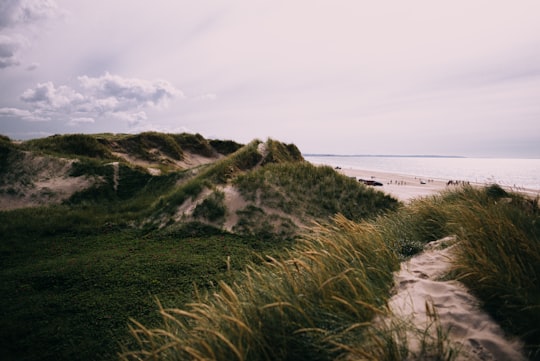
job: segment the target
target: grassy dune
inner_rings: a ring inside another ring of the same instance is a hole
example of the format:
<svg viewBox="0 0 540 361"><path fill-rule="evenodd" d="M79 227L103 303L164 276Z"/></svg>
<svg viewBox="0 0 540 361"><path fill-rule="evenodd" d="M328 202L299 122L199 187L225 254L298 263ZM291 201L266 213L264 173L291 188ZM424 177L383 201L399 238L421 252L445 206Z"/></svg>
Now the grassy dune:
<svg viewBox="0 0 540 361"><path fill-rule="evenodd" d="M18 145L0 136L0 177L11 183L9 169L17 169L17 155L24 151L79 159L71 169L72 176L93 176L100 182L72 196L62 204L0 212L0 341L4 360L98 360L127 359L254 360L332 360L350 357L371 360L431 359L452 360L456 354L454 347L446 342L445 331L439 328L435 339L428 338L423 330L416 330L424 347L421 355L412 355L403 342L411 327L395 321L382 328L373 321L388 313L386 305L399 262L422 250L425 243L450 235L457 235L459 253L449 277L461 280L482 300L484 308L510 333L525 340L531 359L540 359L540 213L537 200L530 200L493 186L481 189L465 187L411 202L406 206L326 167L316 167L303 161L297 147L270 140L263 142L256 140L240 149L236 143L205 140L196 135L144 134L137 138L124 135L58 136ZM187 170L170 169L158 177L117 158L111 153L137 146L128 142L141 142L140 148L151 157L157 148L172 159L188 151L228 153L218 161ZM250 205L239 212L245 232L230 233L220 230L220 222L227 210L222 187L234 185ZM263 210L270 208L307 222L318 221L299 237L294 232L284 235L264 226L270 215ZM185 202L192 202L203 193L208 195L195 207L192 219L175 220L173 216ZM433 327L437 328L437 314L432 310Z"/></svg>
<svg viewBox="0 0 540 361"><path fill-rule="evenodd" d="M185 308L161 308L162 326L152 329L134 321L131 329L136 344L122 354L123 359L259 360L334 360L351 356L372 360L399 360L412 356L402 342L407 326L394 322L382 330L371 322L374 316L385 313L384 305L389 296L393 270L397 269L398 261L418 252L423 244L449 234L455 234L460 243L458 256L451 276L461 280L483 301L483 307L495 317L509 334L519 335L525 342L530 359L539 359L540 234L538 200L532 201L515 194L508 194L496 185L483 189L464 188L414 202L408 206L370 222L355 223L340 216L333 223L317 227L282 258L269 260L264 265L248 267L242 279L233 284L221 283L219 292L200 296ZM422 355L422 359L450 360L456 357L458 349L446 343L445 330L438 329L436 340L422 340L428 353ZM430 310L436 328L437 312Z"/></svg>
<svg viewBox="0 0 540 361"><path fill-rule="evenodd" d="M255 141L241 148L230 142L206 141L196 136L146 134L141 138L119 135L87 135L56 136L17 145L1 137L2 161L9 165L0 176L9 183L13 180L10 172L21 167L11 153L46 154L45 161L59 157L76 159L68 175L94 177L97 181L89 188L77 192L61 204L0 212L0 290L1 294L0 345L4 359L21 360L88 360L115 359L120 346L128 341L128 319L134 318L147 325L159 327L159 313L155 306L156 296L165 307L183 305L196 297L194 284L201 293L218 291L220 281L232 282L244 278L242 271L246 264L259 265L262 261L258 254L277 256L294 243L292 238L261 237L248 232L241 234L228 233L208 224L222 198L211 196L196 209L195 216L207 222L202 224L195 219L177 222L169 217L185 202L194 199L204 189L215 189L257 169L265 169L267 173L281 172L280 168L270 168L277 162L304 163L297 147L270 140L266 142ZM182 150L198 148L200 152L208 151L208 143L215 151L234 152L213 163L186 170L173 170L158 176L152 176L144 169L117 158L113 154L119 143L142 141L141 149L149 150L166 145L155 144L165 139L183 142ZM361 200L378 206L372 212L383 212L385 205L371 202L370 197L380 196L368 192ZM303 204L314 210L320 208L322 203L314 198ZM316 211L322 221L332 216L333 210ZM325 170L318 178L323 182L325 177L336 177L336 173ZM359 192L366 187L356 183L349 190ZM310 167L305 173L318 172L318 168ZM388 202L388 210L398 202Z"/></svg>

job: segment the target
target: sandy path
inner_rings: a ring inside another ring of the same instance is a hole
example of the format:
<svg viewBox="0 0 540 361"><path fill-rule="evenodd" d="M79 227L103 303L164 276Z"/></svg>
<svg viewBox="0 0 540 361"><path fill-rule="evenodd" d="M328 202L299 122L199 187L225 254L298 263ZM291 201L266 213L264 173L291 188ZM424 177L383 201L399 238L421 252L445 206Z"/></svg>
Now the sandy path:
<svg viewBox="0 0 540 361"><path fill-rule="evenodd" d="M478 308L479 301L467 291L464 285L456 281L444 281L439 279L450 269L453 250L458 244L445 248L443 247L455 241L451 238L446 238L427 245L425 251L406 262L402 263L400 271L396 273L395 278L397 292L389 301L390 310L399 318L410 320L421 330L430 321L426 311L426 302L432 302L440 320L443 330L449 330L449 336L452 343L463 346L458 360L479 360L483 361L506 360L527 360L522 356L520 344L506 339L502 330L492 319L489 315Z"/></svg>

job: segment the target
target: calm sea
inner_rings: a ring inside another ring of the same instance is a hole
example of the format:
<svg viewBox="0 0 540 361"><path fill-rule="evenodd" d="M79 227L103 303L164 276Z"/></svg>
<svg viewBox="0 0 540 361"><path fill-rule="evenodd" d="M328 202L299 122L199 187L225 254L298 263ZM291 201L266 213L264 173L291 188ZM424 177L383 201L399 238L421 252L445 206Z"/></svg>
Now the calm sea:
<svg viewBox="0 0 540 361"><path fill-rule="evenodd" d="M540 190L540 159L518 159L472 158L421 157L390 157L368 156L318 156L304 155L305 159L314 164L324 164L336 167L389 172L407 175L412 175L441 180L460 180L487 184L495 183L506 186Z"/></svg>

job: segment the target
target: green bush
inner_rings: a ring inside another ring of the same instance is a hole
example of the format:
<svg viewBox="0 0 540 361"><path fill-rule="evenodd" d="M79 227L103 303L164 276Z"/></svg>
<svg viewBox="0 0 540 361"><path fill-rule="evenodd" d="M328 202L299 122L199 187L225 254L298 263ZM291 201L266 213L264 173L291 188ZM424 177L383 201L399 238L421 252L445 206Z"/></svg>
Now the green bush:
<svg viewBox="0 0 540 361"><path fill-rule="evenodd" d="M211 222L215 222L224 218L226 213L226 207L224 201L225 196L223 192L215 191L195 208L193 215L196 218L202 218L207 220Z"/></svg>
<svg viewBox="0 0 540 361"><path fill-rule="evenodd" d="M231 140L209 140L209 143L213 149L214 149L219 153L223 155L229 155L237 151L245 145L243 145L235 142Z"/></svg>

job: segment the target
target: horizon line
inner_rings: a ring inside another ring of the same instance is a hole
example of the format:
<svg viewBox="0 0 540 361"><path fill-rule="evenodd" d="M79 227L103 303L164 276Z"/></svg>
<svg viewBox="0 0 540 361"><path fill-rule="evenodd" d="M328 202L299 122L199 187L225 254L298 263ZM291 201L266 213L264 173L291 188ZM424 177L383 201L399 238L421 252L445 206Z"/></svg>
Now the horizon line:
<svg viewBox="0 0 540 361"><path fill-rule="evenodd" d="M395 154L343 154L321 153L302 153L302 156L306 156L331 157L379 157L400 158L404 158L408 157L415 158L469 158L465 156L451 155L433 155L427 154L423 155L419 154L399 155Z"/></svg>

